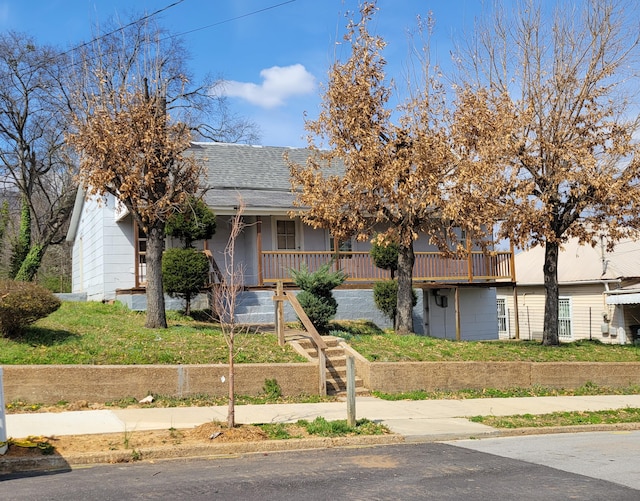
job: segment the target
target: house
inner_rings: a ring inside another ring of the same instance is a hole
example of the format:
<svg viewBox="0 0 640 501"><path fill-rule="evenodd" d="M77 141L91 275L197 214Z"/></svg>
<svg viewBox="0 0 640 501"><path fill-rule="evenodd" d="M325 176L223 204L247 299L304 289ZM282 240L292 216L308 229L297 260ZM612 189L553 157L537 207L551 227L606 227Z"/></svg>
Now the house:
<svg viewBox="0 0 640 501"><path fill-rule="evenodd" d="M559 341L571 341L583 339L596 339L608 343L624 343L633 341L640 326L640 241L628 239L619 241L611 252L607 250L607 239L602 237L600 243L594 247L579 244L577 239L571 239L560 249L558 265L559 297ZM515 338L518 332L520 339L542 339L545 295L543 277L544 247L538 246L514 256L517 285L515 290L511 287L497 288L497 307L500 338ZM517 321L515 304L517 300Z"/></svg>
<svg viewBox="0 0 640 501"><path fill-rule="evenodd" d="M242 263L245 289L237 313L238 321L249 323L274 323L273 289L278 281L291 282L289 271L304 263L312 270L332 260L348 274L348 282L334 293L339 304L337 319L369 319L382 326L389 326L389 321L380 314L373 304L372 283L389 277L389 272L375 267L369 258L369 242L348 241L336 246L329 230L312 228L290 213L301 210L294 207L288 168L283 156L286 151L293 162L305 163L309 153L307 149L215 143L193 143L190 152L205 163L207 172L202 184L206 186L205 201L217 214L217 233L208 241L199 243L201 249L210 253L212 263L224 271L224 251L230 231L230 221L242 203L244 229L236 244L235 264ZM423 237L415 242L416 260L414 279L419 298L414 311L415 330L420 333L453 339L497 339L497 328L495 280L511 280L511 261L509 252L484 253L472 248L464 258L446 258ZM120 209L113 198L89 199L78 196L67 240L73 241L73 292L86 293L89 300L120 300L133 309L145 309L145 236L135 226L130 215ZM291 310L287 319L296 319ZM167 245L175 245L168 239Z"/></svg>

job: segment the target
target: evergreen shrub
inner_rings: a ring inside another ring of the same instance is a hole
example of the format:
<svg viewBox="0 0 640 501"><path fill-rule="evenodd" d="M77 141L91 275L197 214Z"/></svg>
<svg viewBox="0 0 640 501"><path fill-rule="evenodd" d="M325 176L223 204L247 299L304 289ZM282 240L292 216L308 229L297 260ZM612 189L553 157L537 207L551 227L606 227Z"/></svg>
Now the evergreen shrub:
<svg viewBox="0 0 640 501"><path fill-rule="evenodd" d="M207 282L209 270L209 262L205 254L195 249L191 248L184 249L180 248L167 249L163 254L162 263L163 282L165 291L172 297L177 297L185 299L186 303L186 314L190 315L190 304L191 298L200 292Z"/></svg>
<svg viewBox="0 0 640 501"><path fill-rule="evenodd" d="M385 281L375 282L373 292L375 305L386 317L395 322L397 311L397 302L398 284L396 280L389 280ZM417 303L417 295L414 289L412 291L412 302L414 307Z"/></svg>
<svg viewBox="0 0 640 501"><path fill-rule="evenodd" d="M296 285L302 290L297 296L298 301L313 324L320 333L327 333L329 330L329 321L334 318L337 311L337 302L333 296L332 290L343 283L347 277L341 269L334 272L330 271L331 263L327 263L319 268L314 272L310 272L305 264L302 264L299 270L290 270L292 276Z"/></svg>

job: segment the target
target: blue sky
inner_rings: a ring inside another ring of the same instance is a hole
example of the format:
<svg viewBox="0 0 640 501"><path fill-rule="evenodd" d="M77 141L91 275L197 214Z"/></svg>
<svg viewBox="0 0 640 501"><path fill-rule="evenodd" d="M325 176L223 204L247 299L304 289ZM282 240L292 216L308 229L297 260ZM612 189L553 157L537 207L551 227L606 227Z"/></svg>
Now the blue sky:
<svg viewBox="0 0 640 501"><path fill-rule="evenodd" d="M263 145L284 146L305 146L304 113L313 118L317 113L321 92L319 85L325 82L328 69L334 58L348 56L348 48L340 44L347 20L345 13L357 10L359 0L43 0L0 0L0 29L28 33L41 43L56 45L66 49L90 39L96 26L117 15L126 23L134 14L143 15L168 7L158 18L160 24L174 33L181 34L193 59L187 64L198 79L208 74L225 79L231 109L260 125ZM433 12L436 22L432 47L439 62L445 66L449 61L452 37L459 37L472 26L474 18L480 14L482 2L478 0L379 0L374 30L389 42L384 54L388 62L388 74L399 79L408 51L406 31L416 26L416 15L426 16L429 11Z"/></svg>

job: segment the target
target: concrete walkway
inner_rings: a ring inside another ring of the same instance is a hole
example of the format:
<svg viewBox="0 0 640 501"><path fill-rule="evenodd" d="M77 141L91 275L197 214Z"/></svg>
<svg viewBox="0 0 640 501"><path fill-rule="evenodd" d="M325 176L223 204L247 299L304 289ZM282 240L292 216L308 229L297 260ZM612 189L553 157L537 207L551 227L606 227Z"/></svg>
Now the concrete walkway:
<svg viewBox="0 0 640 501"><path fill-rule="evenodd" d="M456 400L387 401L371 397L357 397L356 402L356 416L385 424L394 432L403 435L406 440L441 440L493 434L496 430L485 425L470 422L466 417L485 415L543 414L558 411L584 411L640 407L640 395L609 395L599 396L500 398ZM21 438L31 435L57 436L64 435L75 435L176 428L192 428L210 421L227 421L227 406L210 407L186 407L164 408L97 410L52 413L10 414L6 416L6 437ZM292 422L302 419L311 420L321 416L328 420L347 419L347 406L346 401L310 404L239 405L234 410L237 424Z"/></svg>

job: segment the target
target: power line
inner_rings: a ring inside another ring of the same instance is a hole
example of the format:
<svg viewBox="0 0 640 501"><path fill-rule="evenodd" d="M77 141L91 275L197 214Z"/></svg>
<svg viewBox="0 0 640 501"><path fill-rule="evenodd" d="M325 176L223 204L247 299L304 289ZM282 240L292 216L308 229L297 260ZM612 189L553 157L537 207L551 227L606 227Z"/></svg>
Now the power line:
<svg viewBox="0 0 640 501"><path fill-rule="evenodd" d="M270 10L289 4L293 3L297 0L289 0L254 11L221 21L201 27L197 28L177 34L169 36L165 38L173 38L193 33L199 31L217 26L261 13Z"/></svg>
<svg viewBox="0 0 640 501"><path fill-rule="evenodd" d="M168 10L169 9L178 5L185 0L178 0L173 3L133 21L110 32L96 37L89 41L81 44L66 51L60 54L61 57L69 53L89 45L95 42L114 34L148 19Z"/></svg>

